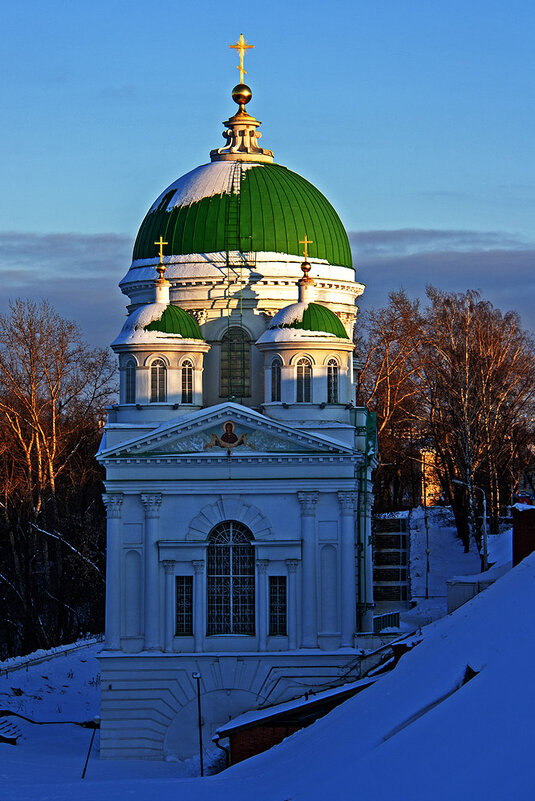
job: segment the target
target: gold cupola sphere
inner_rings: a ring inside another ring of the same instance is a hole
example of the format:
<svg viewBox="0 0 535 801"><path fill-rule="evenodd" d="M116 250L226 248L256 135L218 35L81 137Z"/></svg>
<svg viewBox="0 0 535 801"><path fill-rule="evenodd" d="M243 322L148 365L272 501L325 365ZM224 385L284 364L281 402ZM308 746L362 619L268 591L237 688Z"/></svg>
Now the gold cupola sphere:
<svg viewBox="0 0 535 801"><path fill-rule="evenodd" d="M252 97L252 92L251 88L247 85L243 83L239 83L233 88L232 93L232 98L235 102L241 106L243 106L248 103L249 103Z"/></svg>

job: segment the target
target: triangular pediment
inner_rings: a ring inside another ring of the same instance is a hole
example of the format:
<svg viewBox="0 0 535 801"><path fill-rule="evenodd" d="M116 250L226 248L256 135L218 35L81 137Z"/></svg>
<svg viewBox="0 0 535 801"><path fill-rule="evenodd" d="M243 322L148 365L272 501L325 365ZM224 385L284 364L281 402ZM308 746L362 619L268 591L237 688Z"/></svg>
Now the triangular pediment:
<svg viewBox="0 0 535 801"><path fill-rule="evenodd" d="M191 454L202 454L218 456L231 454L244 455L275 453L337 454L352 455L352 448L329 438L308 433L288 426L235 403L228 402L179 417L160 426L151 432L119 444L113 448L101 452L101 457L156 457Z"/></svg>

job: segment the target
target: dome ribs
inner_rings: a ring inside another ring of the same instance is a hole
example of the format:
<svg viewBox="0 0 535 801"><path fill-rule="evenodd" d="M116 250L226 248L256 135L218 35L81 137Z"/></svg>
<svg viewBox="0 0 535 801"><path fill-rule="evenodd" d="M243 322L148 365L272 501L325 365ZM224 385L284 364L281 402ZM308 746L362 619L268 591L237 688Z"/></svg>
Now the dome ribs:
<svg viewBox="0 0 535 801"><path fill-rule="evenodd" d="M134 248L133 260L156 262L155 242L162 236L169 243L165 248L166 257L199 253L214 253L227 251L281 253L302 257L300 242L305 234L314 242L310 255L334 265L353 267L348 237L335 210L325 197L307 180L279 164L239 164L242 175L239 194L227 191L229 181L224 161L197 168L171 185L158 199L141 224ZM176 206L170 210L167 202L176 202ZM229 162L229 170L237 165Z"/></svg>

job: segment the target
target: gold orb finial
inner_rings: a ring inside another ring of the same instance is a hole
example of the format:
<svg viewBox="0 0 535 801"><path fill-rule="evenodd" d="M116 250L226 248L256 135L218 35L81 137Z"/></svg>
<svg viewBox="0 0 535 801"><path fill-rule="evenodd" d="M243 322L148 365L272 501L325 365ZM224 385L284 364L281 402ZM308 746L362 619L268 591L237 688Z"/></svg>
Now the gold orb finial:
<svg viewBox="0 0 535 801"><path fill-rule="evenodd" d="M250 87L244 83L240 83L233 88L232 93L232 99L240 106L240 110L244 111L244 105L251 101L252 95L252 91Z"/></svg>

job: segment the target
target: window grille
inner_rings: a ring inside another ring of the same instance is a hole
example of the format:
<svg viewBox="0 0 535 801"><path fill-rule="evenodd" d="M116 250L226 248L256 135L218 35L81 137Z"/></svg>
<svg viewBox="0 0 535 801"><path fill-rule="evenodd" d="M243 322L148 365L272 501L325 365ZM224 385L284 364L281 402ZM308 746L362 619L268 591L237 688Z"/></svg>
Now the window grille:
<svg viewBox="0 0 535 801"><path fill-rule="evenodd" d="M182 404L189 404L193 403L193 363L189 360L184 360L182 363Z"/></svg>
<svg viewBox="0 0 535 801"><path fill-rule="evenodd" d="M131 361L129 361L126 366L125 373L125 403L135 403L136 399L136 388L135 384L136 380L136 371L135 364Z"/></svg>
<svg viewBox="0 0 535 801"><path fill-rule="evenodd" d="M269 635L287 635L287 585L285 576L269 576Z"/></svg>
<svg viewBox="0 0 535 801"><path fill-rule="evenodd" d="M311 402L311 362L306 358L301 358L297 363L297 403L302 402L307 403Z"/></svg>
<svg viewBox="0 0 535 801"><path fill-rule="evenodd" d="M221 397L230 397L242 398L250 395L250 340L246 331L238 326L227 329L221 340L221 382L220 391Z"/></svg>
<svg viewBox="0 0 535 801"><path fill-rule="evenodd" d="M338 403L338 391L339 367L338 362L334 359L330 359L328 362L328 395L327 402L330 404L334 404Z"/></svg>
<svg viewBox="0 0 535 801"><path fill-rule="evenodd" d="M175 632L177 636L193 634L193 576L176 576L175 582L176 586L176 625Z"/></svg>
<svg viewBox="0 0 535 801"><path fill-rule="evenodd" d="M240 634L255 635L255 564L254 549L251 543L252 534L246 526L236 521L230 520L219 524L212 530L207 554L207 634Z"/></svg>
<svg viewBox="0 0 535 801"><path fill-rule="evenodd" d="M166 367L164 361L161 359L155 359L151 365L151 402L166 402Z"/></svg>
<svg viewBox="0 0 535 801"><path fill-rule="evenodd" d="M281 363L279 359L274 359L271 364L271 402L281 402Z"/></svg>

